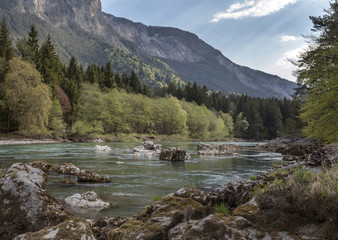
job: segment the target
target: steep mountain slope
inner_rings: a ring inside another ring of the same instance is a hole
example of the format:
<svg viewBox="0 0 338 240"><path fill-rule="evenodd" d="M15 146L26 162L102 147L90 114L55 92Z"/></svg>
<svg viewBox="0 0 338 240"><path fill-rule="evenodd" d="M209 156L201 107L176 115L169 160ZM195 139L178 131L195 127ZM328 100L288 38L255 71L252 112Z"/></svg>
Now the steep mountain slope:
<svg viewBox="0 0 338 240"><path fill-rule="evenodd" d="M16 40L19 36L24 36L33 22L37 25L40 34L43 38L48 32L56 42L57 49L65 60L71 55L77 56L81 63L88 64L92 63L103 64L107 59L111 59L116 70L121 71L129 71L133 68L140 75L142 80L153 85L159 82L164 85L172 81L180 82L181 80L195 82L200 85L205 85L210 89L228 92L242 93L262 97L288 97L293 91L295 84L278 77L235 64L225 57L220 52L201 40L194 34L174 28L148 26L125 19L116 17L102 12L100 0L61 0L57 1L49 0L0 0L0 13L9 19L10 30L14 30L13 36Z"/></svg>

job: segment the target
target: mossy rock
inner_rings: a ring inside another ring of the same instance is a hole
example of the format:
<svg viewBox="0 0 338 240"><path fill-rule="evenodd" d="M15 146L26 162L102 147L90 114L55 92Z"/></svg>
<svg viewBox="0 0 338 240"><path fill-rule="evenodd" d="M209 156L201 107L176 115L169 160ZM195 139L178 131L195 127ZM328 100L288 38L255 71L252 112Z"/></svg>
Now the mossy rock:
<svg viewBox="0 0 338 240"><path fill-rule="evenodd" d="M39 231L38 232L28 233L17 236L14 240L29 240L46 239L61 240L65 239L80 240L86 239L87 240L96 240L93 234L89 223L84 219L71 219L73 220L68 220L58 225L51 227L46 228Z"/></svg>
<svg viewBox="0 0 338 240"><path fill-rule="evenodd" d="M250 202L243 204L234 209L232 213L233 216L240 216L245 218L249 220L254 220L256 215L259 213L259 208L256 202L255 203L255 199L252 199Z"/></svg>

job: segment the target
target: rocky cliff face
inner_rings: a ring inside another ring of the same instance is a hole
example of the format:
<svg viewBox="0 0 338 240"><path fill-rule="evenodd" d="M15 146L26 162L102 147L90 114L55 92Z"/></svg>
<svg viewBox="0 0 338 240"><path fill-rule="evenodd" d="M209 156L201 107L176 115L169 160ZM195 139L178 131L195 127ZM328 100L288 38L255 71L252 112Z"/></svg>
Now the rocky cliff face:
<svg viewBox="0 0 338 240"><path fill-rule="evenodd" d="M220 90L226 92L234 92L263 97L288 97L296 85L279 77L245 67L240 66L232 62L224 56L220 52L201 40L194 34L174 28L162 27L155 27L147 26L141 23L135 23L129 20L123 18L119 18L102 12L101 4L100 0L62 0L58 1L48 0L0 0L1 10L8 10L31 15L37 16L53 28L57 27L74 29L76 27L101 39L112 47L122 50L128 54L143 55L159 58L167 64L176 72L179 77L186 81L195 82L200 85L204 85L213 90ZM74 55L78 58L91 58L84 53L78 54L69 49L70 55ZM87 60L86 63L92 63Z"/></svg>

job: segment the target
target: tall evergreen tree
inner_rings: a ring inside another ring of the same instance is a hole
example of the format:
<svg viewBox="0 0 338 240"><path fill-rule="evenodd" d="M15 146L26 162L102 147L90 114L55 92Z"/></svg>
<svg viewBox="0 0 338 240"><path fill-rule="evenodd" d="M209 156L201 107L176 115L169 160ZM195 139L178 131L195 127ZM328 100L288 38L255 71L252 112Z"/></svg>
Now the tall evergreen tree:
<svg viewBox="0 0 338 240"><path fill-rule="evenodd" d="M104 72L102 85L101 87L111 88L115 88L116 86L116 84L114 79L114 75L112 70L111 61L108 61L106 64L105 69L104 67Z"/></svg>
<svg viewBox="0 0 338 240"><path fill-rule="evenodd" d="M5 78L5 75L8 73L9 69L9 60L13 57L14 53L13 46L12 48L12 43L9 37L9 32L7 28L6 18L3 18L1 23L0 36L0 82L4 82Z"/></svg>
<svg viewBox="0 0 338 240"><path fill-rule="evenodd" d="M32 24L30 30L28 34L27 45L28 45L29 55L30 61L34 63L38 69L40 67L39 50L39 44L38 33L34 24Z"/></svg>
<svg viewBox="0 0 338 240"><path fill-rule="evenodd" d="M325 11L325 15L321 17L309 17L314 25L312 30L318 34L310 37L310 44L308 50L301 54L298 64L298 83L306 90L305 99L305 104L302 109L301 118L307 125L304 129L305 135L311 138L321 139L324 142L338 142L338 53L338 2L334 1L330 3L330 8Z"/></svg>
<svg viewBox="0 0 338 240"><path fill-rule="evenodd" d="M3 18L1 23L0 36L0 57L8 61L13 57L14 53L13 46L12 48L12 43L9 37L9 32L7 28L6 18Z"/></svg>
<svg viewBox="0 0 338 240"><path fill-rule="evenodd" d="M43 77L45 83L53 87L54 87L60 84L61 76L61 63L59 58L55 51L50 35L48 35L46 41L43 43L39 52L40 60L40 65L38 70L39 70Z"/></svg>
<svg viewBox="0 0 338 240"><path fill-rule="evenodd" d="M134 71L132 71L130 76L129 85L131 88L133 92L137 93L141 93L142 91L142 86L140 81L138 77Z"/></svg>

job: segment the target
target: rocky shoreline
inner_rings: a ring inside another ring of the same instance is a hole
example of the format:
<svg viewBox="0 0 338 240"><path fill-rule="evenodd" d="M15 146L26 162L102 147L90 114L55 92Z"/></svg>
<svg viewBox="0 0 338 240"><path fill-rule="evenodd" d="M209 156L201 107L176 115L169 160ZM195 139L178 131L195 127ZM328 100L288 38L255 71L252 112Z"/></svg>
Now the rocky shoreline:
<svg viewBox="0 0 338 240"><path fill-rule="evenodd" d="M189 239L199 240L220 239L334 239L338 236L337 215L338 208L334 208L317 218L312 218L310 213L292 210L288 204L293 199L277 197L279 189L287 185L297 171L303 174L302 179L315 166L317 171L325 168L337 170L338 156L338 143L318 148L309 153L299 155L277 167L271 173L261 174L253 179L242 181L234 181L207 193L193 187L186 187L164 197L145 207L143 211L131 218L103 218L95 220L76 218L44 190L48 179L47 173L53 171L58 173L76 175L79 179L87 173L91 176L97 176L89 171L81 170L70 164L63 164L59 167L39 162L27 164L15 164L10 167L4 177L0 179L0 211L0 239L30 240L37 239L69 239L126 240L143 239L147 240L166 239L170 240ZM305 159L315 159L312 165ZM319 210L326 207L317 205ZM284 147L290 147L287 143Z"/></svg>

